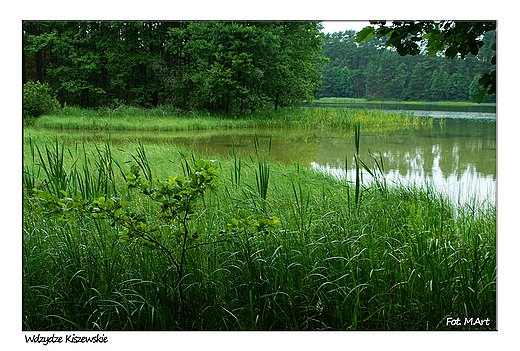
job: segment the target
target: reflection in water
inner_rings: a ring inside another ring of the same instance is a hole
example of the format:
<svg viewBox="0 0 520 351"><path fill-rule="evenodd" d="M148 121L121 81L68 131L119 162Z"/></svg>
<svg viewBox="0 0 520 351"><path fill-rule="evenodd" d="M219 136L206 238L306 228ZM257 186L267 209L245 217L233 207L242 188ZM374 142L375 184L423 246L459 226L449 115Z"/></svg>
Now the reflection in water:
<svg viewBox="0 0 520 351"><path fill-rule="evenodd" d="M477 172L474 167L468 166L466 169L451 173L445 173L439 166L440 155L434 161L429 175L425 174L424 168L417 164L411 167L406 174L399 173L399 170L386 168L385 177L388 184L413 184L419 186L432 185L441 192L448 195L455 204L460 204L471 203L475 201L484 203L495 204L495 190L496 182L492 175L485 176ZM353 167L346 172L344 168L334 167L329 164L323 165L316 162L311 163L312 168L342 179L346 176L346 180L355 180L355 170ZM371 181L371 177L367 172L363 170L363 180L366 184Z"/></svg>
<svg viewBox="0 0 520 351"><path fill-rule="evenodd" d="M414 183L418 185L431 184L437 189L451 196L453 201L463 203L474 200L495 202L496 164L496 125L493 113L473 113L475 118L462 118L454 118L453 115L460 117L461 112L444 112L438 112L436 116L444 119L443 124L436 123L431 127L375 132L362 131L360 156L368 165L370 160L369 150L377 157L382 154L385 170L385 175L388 182ZM271 139L271 157L282 162L289 164L294 161L334 175L355 179L355 164L353 156L355 152L353 133L349 131L333 131L285 129L281 130L234 131L199 139L187 138L178 138L177 141L196 148L200 151L225 156L230 154L233 141L237 152L246 157L254 153L253 136L257 133L261 145L267 145ZM366 173L365 181L369 180Z"/></svg>
<svg viewBox="0 0 520 351"><path fill-rule="evenodd" d="M443 124L435 123L431 126L391 131L361 131L361 159L370 164L369 150L378 157L382 156L385 169L385 175L388 181L420 184L430 183L436 188L452 196L453 200L464 202L471 199L486 200L494 203L496 177L496 130L495 113L479 112L413 111L415 115L423 115L443 119ZM123 144L140 139L148 143L182 145L196 150L209 157L227 157L231 155L233 144L237 153L244 157L254 154L254 136L258 136L261 147L266 146L271 142L271 158L287 164L295 162L338 176L346 176L351 180L355 179L354 172L355 165L353 156L355 152L353 131L278 129L258 129L222 130L178 132L110 132L110 142ZM64 131L65 134L77 140L107 140L108 132L84 132Z"/></svg>
<svg viewBox="0 0 520 351"><path fill-rule="evenodd" d="M383 157L386 181L422 185L429 183L442 192L449 195L455 203L465 203L472 201L495 203L496 171L496 145L495 120L466 120L453 119L446 120L444 125L434 124L433 128L410 131L393 132L378 135L373 133L362 133L361 142L361 158L370 166L368 148L376 158ZM313 168L338 177L346 177L350 180L355 179L354 145L346 149L349 156L347 166L343 155L329 153L329 158L316 158L311 164ZM364 171L364 181L371 181L368 173Z"/></svg>

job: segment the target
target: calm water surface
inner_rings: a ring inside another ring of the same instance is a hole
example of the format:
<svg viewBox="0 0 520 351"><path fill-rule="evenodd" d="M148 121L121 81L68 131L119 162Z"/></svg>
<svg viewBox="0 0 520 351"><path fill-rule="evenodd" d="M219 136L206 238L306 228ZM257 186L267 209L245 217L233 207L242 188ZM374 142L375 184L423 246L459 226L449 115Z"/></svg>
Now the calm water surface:
<svg viewBox="0 0 520 351"><path fill-rule="evenodd" d="M371 166L368 150L378 157L382 155L387 182L413 183L418 185L431 184L437 189L449 195L455 203L465 203L475 201L495 204L496 190L496 114L491 112L446 111L427 111L413 110L415 116L433 116L435 120L433 127L392 131L361 131L361 158ZM355 152L354 140L352 132L295 130L260 130L256 131L262 145L268 145L271 139L271 157L285 163L298 162L337 177L345 177L355 180L355 165L353 156ZM196 139L192 139L179 136L175 141L197 148L210 154L229 155L234 141L236 149L244 155L254 154L253 131L235 131ZM370 176L364 171L363 181L370 182Z"/></svg>
<svg viewBox="0 0 520 351"><path fill-rule="evenodd" d="M447 194L457 203L465 203L473 201L495 204L496 170L496 114L487 108L487 112L467 110L447 111L444 105L444 111L434 110L425 111L413 110L414 115L435 117L433 126L391 131L375 131L361 130L361 159L371 166L368 150L378 157L382 156L385 169L385 176L388 183L395 182L412 183L420 185L431 184L437 189ZM254 154L254 135L258 136L261 147L267 147L271 141L271 158L289 164L295 162L338 177L346 177L351 180L355 179L355 165L353 156L355 152L353 131L259 129L261 130L223 130L176 132L157 132L135 133L123 132L118 137L116 132L112 132L112 139L126 140L139 138L147 142L168 143L193 147L207 157L226 157L232 154L232 144L243 157ZM363 177L364 182L370 182L369 174L365 171Z"/></svg>
<svg viewBox="0 0 520 351"><path fill-rule="evenodd" d="M387 181L423 185L427 183L431 184L437 189L449 195L455 203L465 203L476 201L495 204L496 188L496 130L495 113L430 112L423 114L443 119L444 123L440 125L437 118L432 128L380 133L362 133L361 149L368 148L376 155L382 155L385 167L385 176ZM339 176L346 176L353 180L355 176L354 170L355 165L352 157L347 160L348 171L345 173L345 162L337 154L335 161L330 154L327 158L318 159L311 164L315 168ZM369 154L360 155L365 160L369 160ZM348 154L352 155L354 151L353 147L349 147ZM416 111L415 115L422 115Z"/></svg>

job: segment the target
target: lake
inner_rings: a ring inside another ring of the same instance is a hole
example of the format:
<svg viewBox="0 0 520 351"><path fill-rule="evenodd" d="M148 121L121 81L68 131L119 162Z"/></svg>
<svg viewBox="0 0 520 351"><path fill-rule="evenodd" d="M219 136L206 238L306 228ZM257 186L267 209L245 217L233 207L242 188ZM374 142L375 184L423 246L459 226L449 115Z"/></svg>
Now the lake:
<svg viewBox="0 0 520 351"><path fill-rule="evenodd" d="M394 112L403 111L422 117L430 116L434 118L433 126L393 130L362 130L360 147L362 160L369 165L373 165L368 150L378 157L382 156L387 182L423 185L429 183L442 192L449 195L455 203L466 203L476 201L495 205L496 171L496 119L495 106L468 106L428 105L425 111L425 104L387 104L355 106L365 108L377 108ZM254 136L258 137L261 148L267 149L271 143L270 158L288 164L295 162L337 177L346 177L350 180L355 180L354 145L353 131L294 129L219 129L214 130L171 132L111 132L111 141L124 143L138 138L146 142L157 143L168 143L192 147L208 158L225 157L232 154L233 149L244 157L254 154ZM107 132L78 132L78 139L91 139L106 138ZM362 177L365 183L371 179L365 170ZM74 138L75 132L70 130L63 132ZM339 106L355 107L351 103Z"/></svg>
<svg viewBox="0 0 520 351"><path fill-rule="evenodd" d="M361 131L361 159L371 166L368 150L378 157L382 155L385 171L385 177L390 185L392 182L413 183L421 186L427 183L432 184L438 190L450 196L455 203L477 202L482 203L495 204L496 188L496 119L495 106L465 106L429 105L428 110L410 109L418 106L410 104L395 110L396 106L383 105L394 108L391 112L404 111L422 117L430 116L434 118L433 126L414 129L402 129L394 131ZM173 138L174 142L192 146L211 155L226 155L231 153L233 142L237 151L243 155L254 154L254 136L256 132L261 143L266 149L271 142L271 157L285 163L297 162L336 177L346 177L351 180L355 180L354 141L353 132L322 130L236 130L234 131L220 131L203 137L199 136L179 135ZM369 174L364 170L363 175L364 182L370 182Z"/></svg>

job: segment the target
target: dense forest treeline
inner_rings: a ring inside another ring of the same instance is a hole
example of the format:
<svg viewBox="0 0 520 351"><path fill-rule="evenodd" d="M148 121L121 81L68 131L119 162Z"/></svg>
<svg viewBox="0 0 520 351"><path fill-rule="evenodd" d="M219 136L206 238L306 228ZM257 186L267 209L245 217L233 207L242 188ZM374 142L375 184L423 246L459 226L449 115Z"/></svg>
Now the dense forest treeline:
<svg viewBox="0 0 520 351"><path fill-rule="evenodd" d="M321 23L317 22L23 22L24 68L23 79L45 82L57 91L59 102L87 107L93 107L120 103L149 107L162 103L166 103L185 109L205 109L243 112L247 110L254 110L269 104L276 108L315 97L320 85L318 68L321 58L317 55L322 45Z"/></svg>
<svg viewBox="0 0 520 351"><path fill-rule="evenodd" d="M485 73L492 70L492 58L495 54L491 47L496 42L496 31L488 31L483 39L483 45L476 56L469 54L463 59L449 59L439 56L430 56L423 54L412 56L401 56L394 50L388 49L384 39L374 38L364 42L356 43L356 31L334 32L325 36L322 50L320 54L330 60L327 65L320 68L322 75L322 86L318 94L318 98L329 97L362 98L388 100L405 100L454 101L474 101L473 97L480 88L478 81ZM492 102L496 101L496 94L485 97L485 102Z"/></svg>
<svg viewBox="0 0 520 351"><path fill-rule="evenodd" d="M355 30L323 35L320 22L35 22L25 21L23 25L23 82L38 81L49 84L56 93L60 103L84 107L117 106L125 104L148 107L166 104L186 110L204 109L240 113L268 106L276 108L322 97L345 97L375 99L455 101L471 101L479 88L478 79L491 68L492 45L495 41L495 31L487 33L478 55L468 55L464 60L422 55L403 57L386 47L383 39L374 38L357 44ZM493 96L486 96L486 102L495 101Z"/></svg>

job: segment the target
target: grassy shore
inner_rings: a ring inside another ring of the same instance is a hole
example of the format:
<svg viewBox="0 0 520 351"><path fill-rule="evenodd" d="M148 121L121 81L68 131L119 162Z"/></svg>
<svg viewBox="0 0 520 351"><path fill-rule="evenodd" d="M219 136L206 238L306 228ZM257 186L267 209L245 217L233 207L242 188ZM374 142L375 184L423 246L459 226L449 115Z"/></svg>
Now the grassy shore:
<svg viewBox="0 0 520 351"><path fill-rule="evenodd" d="M38 213L30 189L47 190L62 197L61 189L71 196L93 199L103 195L120 198L151 224L160 224L153 201L128 188L121 172L128 173L130 165L146 159L153 178L183 175L198 156L170 145L144 145L136 149L115 149L110 145L46 143L24 140L24 149L23 277L23 330L428 330L450 329L446 318L489 317L488 325L461 326L460 329L496 329L496 213L494 208L482 209L470 207L455 210L456 205L430 187L387 186L383 181L362 185L357 196L355 182L348 179L334 179L295 164L287 166L272 162L262 150L268 151L268 145L258 145L258 153L248 158L235 154L216 160L221 184L215 192L206 192L202 201L197 204L187 227L193 238L202 244L186 252L185 274L180 279L166 254L149 246L120 240L121 227L111 225L110 221L85 216L74 222L64 222L48 214ZM163 226L159 231L165 237L177 227ZM165 239L164 243L175 253L179 244ZM179 283L185 296L179 294Z"/></svg>
<svg viewBox="0 0 520 351"><path fill-rule="evenodd" d="M141 130L166 131L199 130L223 128L295 127L302 128L321 128L352 129L356 122L361 122L365 128L376 127L406 127L433 124L432 120L427 118L418 118L411 115L392 113L387 113L376 110L364 110L341 108L337 109L317 108L281 108L277 110L265 110L240 116L240 117L208 112L197 112L183 113L162 108L148 109L125 107L113 110L107 108L95 109L82 109L74 107L64 107L54 114L39 117L34 123L34 127L61 129L112 130Z"/></svg>
<svg viewBox="0 0 520 351"><path fill-rule="evenodd" d="M476 105L481 106L492 105L496 105L496 103L480 103L468 101L412 101L390 100L370 100L363 98L344 98L328 97L326 98L321 98L317 100L314 100L314 102L339 103L363 103L392 104L415 105L427 104L428 105L453 106L472 106Z"/></svg>

